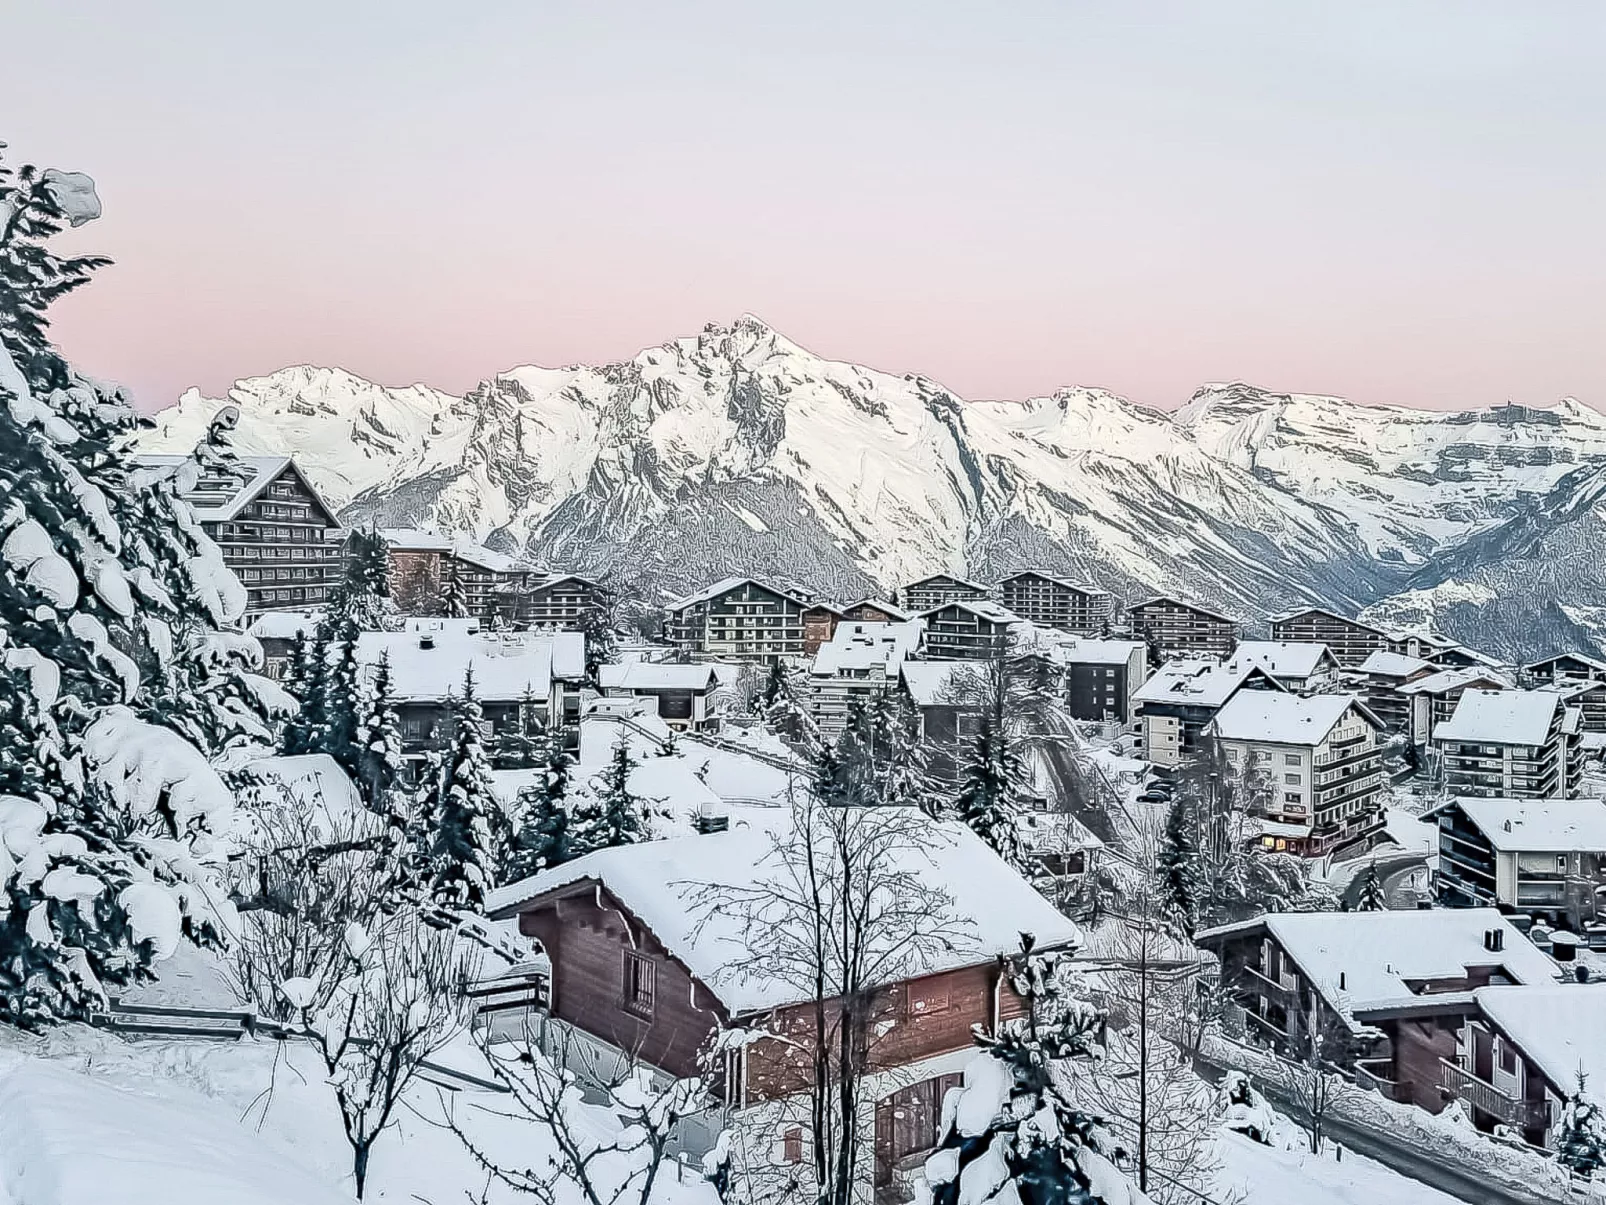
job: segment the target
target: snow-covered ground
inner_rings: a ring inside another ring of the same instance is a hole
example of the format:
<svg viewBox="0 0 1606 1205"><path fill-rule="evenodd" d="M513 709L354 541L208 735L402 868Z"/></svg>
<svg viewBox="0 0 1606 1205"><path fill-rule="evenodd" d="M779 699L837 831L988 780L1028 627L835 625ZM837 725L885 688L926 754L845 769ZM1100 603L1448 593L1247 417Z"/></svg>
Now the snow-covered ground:
<svg viewBox="0 0 1606 1205"><path fill-rule="evenodd" d="M1345 1150L1340 1157L1332 1147L1317 1156L1304 1149L1283 1149L1257 1143L1241 1135L1223 1132L1218 1140L1216 1154L1221 1166L1216 1178L1216 1197L1222 1201L1238 1200L1247 1205L1459 1205L1459 1200L1415 1179L1407 1178L1374 1161Z"/></svg>

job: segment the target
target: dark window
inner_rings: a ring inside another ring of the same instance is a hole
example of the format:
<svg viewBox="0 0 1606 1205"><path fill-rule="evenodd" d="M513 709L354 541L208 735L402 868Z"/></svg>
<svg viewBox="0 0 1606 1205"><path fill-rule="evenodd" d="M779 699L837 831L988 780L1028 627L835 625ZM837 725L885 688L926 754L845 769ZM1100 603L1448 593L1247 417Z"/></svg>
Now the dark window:
<svg viewBox="0 0 1606 1205"><path fill-rule="evenodd" d="M651 1016L653 1010L655 986L655 968L652 961L640 955L628 951L624 953L623 972L623 1003L626 1008L643 1016Z"/></svg>
<svg viewBox="0 0 1606 1205"><path fill-rule="evenodd" d="M800 1127L794 1126L786 1130L783 1137L783 1159L789 1163L801 1163L803 1158L803 1135Z"/></svg>
<svg viewBox="0 0 1606 1205"><path fill-rule="evenodd" d="M912 983L908 987L909 1012L912 1018L948 1010L950 1003L949 987L946 979L940 976L923 981Z"/></svg>

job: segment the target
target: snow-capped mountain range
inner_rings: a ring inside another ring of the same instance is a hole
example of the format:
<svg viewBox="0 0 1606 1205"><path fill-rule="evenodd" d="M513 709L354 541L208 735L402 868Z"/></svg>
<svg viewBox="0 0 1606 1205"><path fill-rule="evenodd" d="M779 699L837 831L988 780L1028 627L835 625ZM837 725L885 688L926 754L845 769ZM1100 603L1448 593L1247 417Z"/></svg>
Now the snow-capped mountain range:
<svg viewBox="0 0 1606 1205"><path fill-rule="evenodd" d="M1339 398L1272 393L1241 384L1207 385L1174 414L1143 407L1102 390L1074 388L1022 402L966 401L922 375L898 376L813 355L750 315L609 365L510 369L459 397L425 387L385 388L340 370L297 367L238 382L227 398L242 412L236 441L243 452L292 454L348 521L457 530L556 567L637 576L648 588L679 591L734 572L776 576L839 598L878 590L942 569L984 577L1028 564L1096 582L1129 599L1155 592L1187 594L1251 620L1306 601L1426 625L1515 656L1598 638L1606 608L1599 499L1606 490L1606 416L1570 399L1546 410L1507 407L1460 414L1360 405ZM192 390L157 418L149 447L177 451L193 444L221 402Z"/></svg>

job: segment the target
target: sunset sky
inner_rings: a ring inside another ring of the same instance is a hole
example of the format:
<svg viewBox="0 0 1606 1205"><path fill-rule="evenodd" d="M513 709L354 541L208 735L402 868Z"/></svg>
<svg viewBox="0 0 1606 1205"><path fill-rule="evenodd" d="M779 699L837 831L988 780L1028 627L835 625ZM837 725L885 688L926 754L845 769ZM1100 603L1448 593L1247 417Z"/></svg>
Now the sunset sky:
<svg viewBox="0 0 1606 1205"><path fill-rule="evenodd" d="M297 362L337 365L391 385L420 381L455 390L513 364L607 361L750 310L820 354L933 376L967 397L1022 397L1070 384L1101 385L1152 405L1178 405L1203 381L1239 378L1270 387L1435 407L1552 401L1566 393L1606 405L1606 3L1096 1L714 3L691 0L421 2L59 2L9 6L1 17L0 132L12 158L91 172L107 215L71 238L118 261L58 312L57 337L86 370L131 384L147 408Z"/></svg>

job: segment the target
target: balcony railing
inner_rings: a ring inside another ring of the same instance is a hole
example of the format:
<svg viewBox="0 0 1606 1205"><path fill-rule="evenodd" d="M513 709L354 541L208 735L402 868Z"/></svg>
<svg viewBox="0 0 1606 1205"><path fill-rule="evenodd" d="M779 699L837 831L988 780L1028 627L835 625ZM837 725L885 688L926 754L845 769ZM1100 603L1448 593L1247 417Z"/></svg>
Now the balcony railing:
<svg viewBox="0 0 1606 1205"><path fill-rule="evenodd" d="M1549 1111L1545 1102L1524 1100L1515 1098L1453 1063L1441 1059L1439 1085L1442 1092L1453 1098L1463 1100L1502 1122L1523 1129L1543 1128L1549 1122Z"/></svg>
<svg viewBox="0 0 1606 1205"><path fill-rule="evenodd" d="M1276 996L1288 999L1298 992L1298 980L1292 976L1269 977L1256 968L1247 965L1242 968L1246 975L1249 986L1268 989Z"/></svg>
<svg viewBox="0 0 1606 1205"><path fill-rule="evenodd" d="M1394 1080L1388 1077L1393 1068L1391 1060L1387 1059L1357 1060L1354 1066L1354 1073L1357 1084L1363 1089L1375 1091L1387 1099L1402 1103L1412 1103L1414 1099L1412 1082L1405 1080Z"/></svg>

